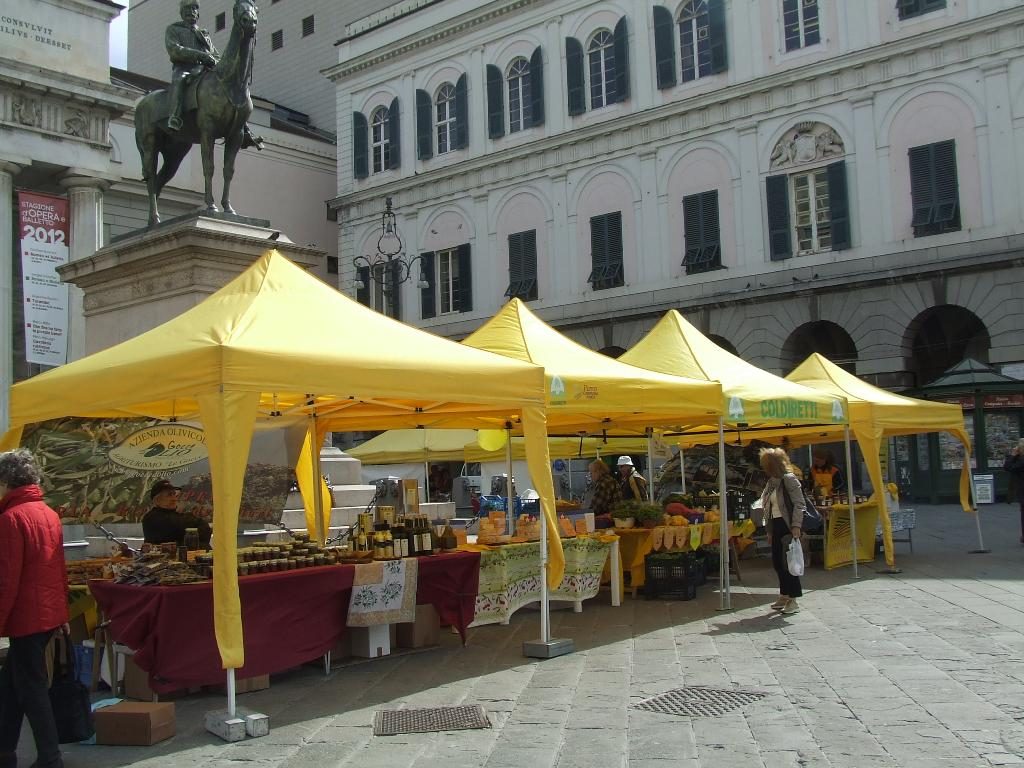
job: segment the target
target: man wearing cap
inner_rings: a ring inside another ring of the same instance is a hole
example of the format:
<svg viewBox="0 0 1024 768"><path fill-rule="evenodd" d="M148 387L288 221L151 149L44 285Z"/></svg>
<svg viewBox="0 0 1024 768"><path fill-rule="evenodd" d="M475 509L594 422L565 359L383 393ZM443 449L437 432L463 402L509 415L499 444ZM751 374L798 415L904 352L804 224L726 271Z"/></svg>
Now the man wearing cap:
<svg viewBox="0 0 1024 768"><path fill-rule="evenodd" d="M186 528L197 528L200 544L204 548L210 547L211 527L207 522L190 514L178 512L177 508L180 495L180 489L167 480L163 479L156 482L151 489L150 494L153 506L143 517L142 522L144 541L151 544L160 544L173 542L180 546L184 545Z"/></svg>
<svg viewBox="0 0 1024 768"><path fill-rule="evenodd" d="M623 500L628 500L648 501L647 480L635 469L630 455L619 456L617 463L620 475L620 487Z"/></svg>

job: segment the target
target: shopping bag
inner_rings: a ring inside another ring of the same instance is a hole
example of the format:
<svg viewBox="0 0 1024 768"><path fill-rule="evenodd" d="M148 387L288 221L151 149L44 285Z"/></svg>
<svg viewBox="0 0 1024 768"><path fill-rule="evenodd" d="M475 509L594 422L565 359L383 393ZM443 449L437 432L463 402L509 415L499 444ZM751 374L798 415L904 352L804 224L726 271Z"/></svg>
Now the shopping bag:
<svg viewBox="0 0 1024 768"><path fill-rule="evenodd" d="M792 538L787 551L787 566L791 575L798 577L804 575L804 562L803 551L798 539Z"/></svg>
<svg viewBox="0 0 1024 768"><path fill-rule="evenodd" d="M55 663L53 682L49 690L49 696L57 728L59 742L63 744L83 741L91 738L95 733L89 689L78 680L75 657L71 645L70 635L65 633L58 644L63 650L64 659L62 663L59 651Z"/></svg>

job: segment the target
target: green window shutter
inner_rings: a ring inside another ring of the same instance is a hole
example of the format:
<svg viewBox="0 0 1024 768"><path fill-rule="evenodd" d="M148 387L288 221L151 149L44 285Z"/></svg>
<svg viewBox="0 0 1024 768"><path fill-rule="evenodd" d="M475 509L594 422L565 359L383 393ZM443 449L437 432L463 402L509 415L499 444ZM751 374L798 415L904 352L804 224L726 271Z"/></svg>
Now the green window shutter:
<svg viewBox="0 0 1024 768"><path fill-rule="evenodd" d="M908 152L909 157L912 207L912 226L916 228L926 226L932 223L934 214L935 200L935 194L933 186L933 144L910 148Z"/></svg>
<svg viewBox="0 0 1024 768"><path fill-rule="evenodd" d="M458 79L455 88L455 113L456 119L454 149L465 149L468 145L469 128L468 107L468 85L467 76L464 72Z"/></svg>
<svg viewBox="0 0 1024 768"><path fill-rule="evenodd" d="M531 115L531 126L535 127L543 125L545 120L544 71L542 50L539 45L534 51L530 58Z"/></svg>
<svg viewBox="0 0 1024 768"><path fill-rule="evenodd" d="M614 29L613 38L615 87L614 102L625 102L630 96L629 80L628 29L627 19L624 15L617 23Z"/></svg>
<svg viewBox="0 0 1024 768"><path fill-rule="evenodd" d="M621 212L615 212L607 215L608 222L607 227L607 261L609 268L617 265L621 268L623 261L623 245L622 222Z"/></svg>
<svg viewBox="0 0 1024 768"><path fill-rule="evenodd" d="M425 252L420 255L420 273L428 284L421 289L421 319L428 319L436 317L436 280L435 257L434 252Z"/></svg>
<svg viewBox="0 0 1024 768"><path fill-rule="evenodd" d="M369 174L369 160L368 156L369 150L368 144L369 138L368 122L366 116L359 112L353 112L353 174L356 179L366 179Z"/></svg>
<svg viewBox="0 0 1024 768"><path fill-rule="evenodd" d="M568 114L572 116L583 114L586 108L584 77L584 60L583 47L579 40L570 37L565 40L566 54L567 100Z"/></svg>
<svg viewBox="0 0 1024 768"><path fill-rule="evenodd" d="M488 130L489 138L494 139L504 136L505 132L505 118L503 96L504 79L501 71L496 65L488 64L486 68L486 90L487 96Z"/></svg>
<svg viewBox="0 0 1024 768"><path fill-rule="evenodd" d="M708 4L711 70L713 74L728 71L727 25L724 0L710 0Z"/></svg>
<svg viewBox="0 0 1024 768"><path fill-rule="evenodd" d="M356 299L361 304L368 306L370 305L370 271L369 267L357 267L357 277L363 287L357 288Z"/></svg>
<svg viewBox="0 0 1024 768"><path fill-rule="evenodd" d="M416 116L417 150L418 159L423 160L430 159L433 154L432 129L432 110L433 106L430 94L426 90L416 89Z"/></svg>
<svg viewBox="0 0 1024 768"><path fill-rule="evenodd" d="M463 244L457 247L459 290L459 311L463 313L473 311L472 293L471 249L469 244Z"/></svg>
<svg viewBox="0 0 1024 768"><path fill-rule="evenodd" d="M851 233L846 166L844 161L839 161L828 165L827 173L832 240L832 249L837 251L851 248Z"/></svg>
<svg viewBox="0 0 1024 768"><path fill-rule="evenodd" d="M401 265L396 261L391 264L387 278L389 282L389 291L390 305L388 308L388 315L397 320L401 320Z"/></svg>
<svg viewBox="0 0 1024 768"><path fill-rule="evenodd" d="M652 12L653 17L657 86L660 90L677 85L675 49L675 24L671 12L663 6L655 5Z"/></svg>
<svg viewBox="0 0 1024 768"><path fill-rule="evenodd" d="M936 222L948 226L953 224L955 229L959 229L959 203L955 143L952 139L934 145L933 155L934 159L933 164L935 182L936 204L936 211L935 218Z"/></svg>
<svg viewBox="0 0 1024 768"><path fill-rule="evenodd" d="M718 189L688 196L683 199L685 252L682 264L686 269L686 274L691 274L709 271L721 267L721 256Z"/></svg>
<svg viewBox="0 0 1024 768"><path fill-rule="evenodd" d="M388 115L389 125L389 149L390 155L388 169L399 169L401 165L401 142L400 119L400 109L399 100L396 96L392 101L390 106Z"/></svg>
<svg viewBox="0 0 1024 768"><path fill-rule="evenodd" d="M518 297L525 301L535 300L538 296L537 285L536 229L518 233L510 234L508 238L509 256L509 286L504 295L510 298Z"/></svg>
<svg viewBox="0 0 1024 768"><path fill-rule="evenodd" d="M790 228L788 178L786 175L769 176L766 180L767 213L769 233L770 260L783 260L792 257L792 249Z"/></svg>
<svg viewBox="0 0 1024 768"><path fill-rule="evenodd" d="M536 300L538 296L536 236L536 229L524 233L522 248L522 277L524 283L525 300Z"/></svg>

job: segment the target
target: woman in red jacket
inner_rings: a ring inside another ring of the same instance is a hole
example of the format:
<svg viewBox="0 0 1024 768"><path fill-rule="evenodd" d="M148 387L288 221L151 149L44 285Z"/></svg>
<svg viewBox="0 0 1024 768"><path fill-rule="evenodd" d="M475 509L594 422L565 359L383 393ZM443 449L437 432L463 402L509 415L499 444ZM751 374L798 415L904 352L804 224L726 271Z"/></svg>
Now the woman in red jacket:
<svg viewBox="0 0 1024 768"><path fill-rule="evenodd" d="M0 675L0 768L16 768L17 750L23 718L27 717L34 737L39 768L63 768L57 732L48 694L45 650L52 635L68 621L67 586L61 521L55 512L45 504L40 486L41 474L30 452L18 450L0 453L0 636L11 638L8 654Z"/></svg>

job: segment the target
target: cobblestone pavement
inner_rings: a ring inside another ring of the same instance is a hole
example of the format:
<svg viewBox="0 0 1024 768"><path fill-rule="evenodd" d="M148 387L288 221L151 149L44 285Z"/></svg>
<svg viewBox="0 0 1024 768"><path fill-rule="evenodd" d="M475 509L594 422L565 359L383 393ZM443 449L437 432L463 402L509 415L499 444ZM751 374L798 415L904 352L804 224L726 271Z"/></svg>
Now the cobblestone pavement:
<svg viewBox="0 0 1024 768"><path fill-rule="evenodd" d="M613 609L605 592L579 613L553 612L554 635L576 640L575 654L541 662L524 659L520 644L539 635L539 613L525 608L507 625L473 629L465 649L447 633L438 649L337 668L327 676L312 666L274 677L270 690L239 696L239 704L271 715L271 735L231 745L222 743L202 729L202 714L223 704L218 696L198 696L178 702L178 736L153 748L66 747L67 767L162 766L289 768L466 767L653 768L834 766L844 768L953 768L1024 763L1024 552L1015 506L985 506L983 521L991 554L966 554L977 545L973 519L952 507L919 507L913 554L897 544L899 575L883 574L881 561L861 568L861 578L854 582L850 569L809 571L799 614L784 617L768 610L777 583L766 559L743 561L743 584L734 590L734 612L720 613L714 585L704 586L694 602L627 600ZM490 714L492 729L381 737L372 736L373 712L387 708L455 705L479 702ZM682 717L633 709L640 700L682 686L737 687L766 693L761 700L718 717ZM26 730L20 752L24 766L33 758Z"/></svg>

